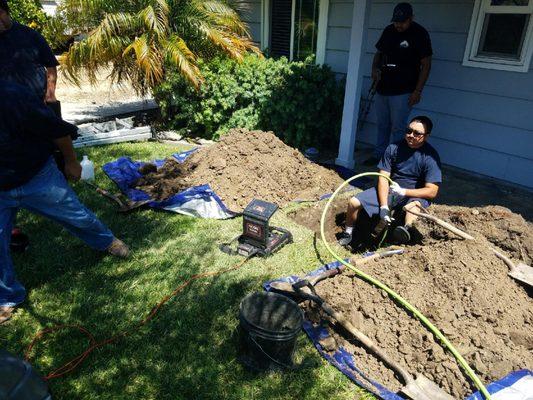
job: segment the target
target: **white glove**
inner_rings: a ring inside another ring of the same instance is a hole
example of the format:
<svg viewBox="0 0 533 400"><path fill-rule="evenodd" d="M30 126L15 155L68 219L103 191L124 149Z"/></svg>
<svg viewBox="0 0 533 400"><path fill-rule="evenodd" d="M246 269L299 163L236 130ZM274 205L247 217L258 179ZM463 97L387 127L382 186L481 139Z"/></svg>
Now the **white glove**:
<svg viewBox="0 0 533 400"><path fill-rule="evenodd" d="M388 206L381 206L380 209L379 214L381 219L385 221L387 224L391 224L394 219L391 217L390 210Z"/></svg>
<svg viewBox="0 0 533 400"><path fill-rule="evenodd" d="M402 197L404 197L406 194L407 189L401 187L398 183L394 182L393 182L390 187L391 192Z"/></svg>

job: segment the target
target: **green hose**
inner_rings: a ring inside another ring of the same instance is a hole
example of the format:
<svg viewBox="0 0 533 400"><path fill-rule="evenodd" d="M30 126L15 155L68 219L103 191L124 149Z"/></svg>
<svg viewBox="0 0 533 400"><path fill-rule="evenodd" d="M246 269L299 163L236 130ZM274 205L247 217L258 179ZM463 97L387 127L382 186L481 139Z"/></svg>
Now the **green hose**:
<svg viewBox="0 0 533 400"><path fill-rule="evenodd" d="M331 203L342 189L352 181L365 176L380 176L387 179L390 183L394 183L388 176L374 172L367 172L352 177L341 184L329 199L323 211L320 223L321 237L327 249L333 256L337 260L356 273L358 276L377 287L385 291L405 308L414 314L444 345L453 355L459 364L473 381L475 385L487 400L491 400L491 396L481 381L469 366L466 361L437 327L436 327L417 309L390 288L376 279L366 274L337 255L331 248L325 238L325 225L326 215Z"/></svg>

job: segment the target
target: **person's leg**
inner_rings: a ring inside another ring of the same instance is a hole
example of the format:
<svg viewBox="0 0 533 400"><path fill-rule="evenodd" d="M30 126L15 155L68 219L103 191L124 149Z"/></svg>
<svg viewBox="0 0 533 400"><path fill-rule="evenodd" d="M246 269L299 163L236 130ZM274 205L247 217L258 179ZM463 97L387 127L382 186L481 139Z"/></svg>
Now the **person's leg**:
<svg viewBox="0 0 533 400"><path fill-rule="evenodd" d="M390 96L384 96L376 93L375 100L375 109L377 121L376 120L377 130L377 137L374 155L377 159L380 159L384 153L390 141L391 127L391 115L389 103Z"/></svg>
<svg viewBox="0 0 533 400"><path fill-rule="evenodd" d="M10 253L10 244L12 228L17 209L17 203L9 195L10 192L0 192L0 324L10 318L11 308L23 302L26 294L25 290L21 283L15 278L14 268Z"/></svg>
<svg viewBox="0 0 533 400"><path fill-rule="evenodd" d="M400 225L395 228L393 232L393 238L397 244L404 244L409 243L411 239L412 227L414 223L418 217L415 215L409 212L409 210L419 211L418 209L419 207L426 208L430 205L429 201L425 199L415 198L410 198L405 201L405 205L403 206L405 209L405 218L404 225Z"/></svg>
<svg viewBox="0 0 533 400"><path fill-rule="evenodd" d="M407 127L409 115L411 111L411 108L408 103L410 94L402 94L404 95L391 96L389 97L390 111L391 128L392 136L392 142L397 142L403 139L405 135L405 131Z"/></svg>
<svg viewBox="0 0 533 400"><path fill-rule="evenodd" d="M353 239L356 235L354 231L354 227L361 209L364 209L370 217L379 211L379 207L376 188L371 188L359 193L354 197L349 200L346 218L345 230L338 236L338 241L342 246L346 246L352 243Z"/></svg>
<svg viewBox="0 0 533 400"><path fill-rule="evenodd" d="M418 211L418 207L422 207L420 201L416 200L415 201L409 202L405 207L406 211L405 220L405 227L409 229L414 223L418 217L411 213L407 211L411 210Z"/></svg>
<svg viewBox="0 0 533 400"><path fill-rule="evenodd" d="M338 243L342 246L348 246L352 242L354 235L354 231L353 233L355 223L357 220L358 214L362 207L361 203L355 196L349 199L346 215L345 230L338 236Z"/></svg>
<svg viewBox="0 0 533 400"><path fill-rule="evenodd" d="M45 167L27 184L23 186L23 194L20 200L22 207L47 217L63 225L68 231L82 240L90 246L98 250L108 250L115 239L111 231L89 210L81 203L60 172L52 158Z"/></svg>

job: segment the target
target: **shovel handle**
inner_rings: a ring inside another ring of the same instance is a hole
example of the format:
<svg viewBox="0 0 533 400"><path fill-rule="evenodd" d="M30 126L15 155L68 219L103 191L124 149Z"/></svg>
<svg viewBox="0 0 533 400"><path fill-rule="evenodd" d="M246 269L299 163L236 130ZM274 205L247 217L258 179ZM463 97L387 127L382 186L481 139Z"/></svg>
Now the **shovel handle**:
<svg viewBox="0 0 533 400"><path fill-rule="evenodd" d="M406 386L413 381L412 376L405 369L395 362L368 337L362 332L355 328L349 320L342 314L336 311L326 302L322 302L321 307L329 316L335 320L361 343L365 348L376 356L385 364L395 371L401 378Z"/></svg>
<svg viewBox="0 0 533 400"><path fill-rule="evenodd" d="M356 258L354 257L350 258L350 264L357 266L363 265L375 259L387 257L398 254L402 254L404 251L404 249L400 247L392 247L392 249L378 252L376 252L368 256L361 258ZM319 282L325 279L330 278L337 275L341 273L346 269L346 265L340 265L340 266L326 271L321 274L314 277L308 279L309 283L314 286Z"/></svg>
<svg viewBox="0 0 533 400"><path fill-rule="evenodd" d="M495 248L491 248L491 249L496 256L500 259L509 267L511 272L513 272L516 270L516 266L508 257L494 249Z"/></svg>
<svg viewBox="0 0 533 400"><path fill-rule="evenodd" d="M427 219L432 221L438 225L450 231L460 237L466 240L474 240L474 237L461 230L450 224L430 214L425 210L421 212L414 211L413 209L409 209L404 205L403 210L419 217Z"/></svg>

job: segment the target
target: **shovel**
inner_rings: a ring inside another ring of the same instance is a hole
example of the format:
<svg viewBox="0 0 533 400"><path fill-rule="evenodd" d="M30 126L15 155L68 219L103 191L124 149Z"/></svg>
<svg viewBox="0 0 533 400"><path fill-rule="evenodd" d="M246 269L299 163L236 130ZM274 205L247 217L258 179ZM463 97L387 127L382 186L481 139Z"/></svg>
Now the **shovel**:
<svg viewBox="0 0 533 400"><path fill-rule="evenodd" d="M502 260L510 269L508 275L517 280L533 288L533 268L524 263L515 264L506 256L492 248L492 250L496 256ZM426 210L422 209L422 212L418 212L404 208L404 210L420 217L433 221L438 225L454 233L464 239L469 240L474 240L474 238L465 232L438 218L429 214Z"/></svg>
<svg viewBox="0 0 533 400"><path fill-rule="evenodd" d="M501 259L510 269L508 275L517 280L533 288L533 267L523 263L514 264L510 259L503 254L499 252L494 249L491 249L497 257Z"/></svg>
<svg viewBox="0 0 533 400"><path fill-rule="evenodd" d="M127 199L121 200L120 195L116 195L111 193L106 190L99 187L91 182L87 181L82 181L92 188L98 193L107 198L117 203L119 207L117 212L125 213L139 208L151 202L153 200L131 201Z"/></svg>
<svg viewBox="0 0 533 400"><path fill-rule="evenodd" d="M403 382L405 386L399 391L410 399L415 400L455 400L435 383L422 375L413 376L401 366L395 362L368 337L363 333L354 327L348 319L342 314L337 312L316 293L313 285L308 280L302 280L293 285L289 294L295 294L304 299L313 301L321 307L332 319L336 321L351 334L369 351L379 358L385 364L390 367ZM272 287L276 288L273 282Z"/></svg>
<svg viewBox="0 0 533 400"><path fill-rule="evenodd" d="M353 257L349 260L352 265L359 266L363 265L375 259L387 257L394 255L403 254L405 250L403 248L391 245L390 250L379 251L362 258L357 258ZM341 273L346 269L346 265L340 265L339 267L333 268L315 276L306 278L307 281L313 286L323 280L337 275ZM290 282L273 282L271 286L274 290L286 293L295 293Z"/></svg>

